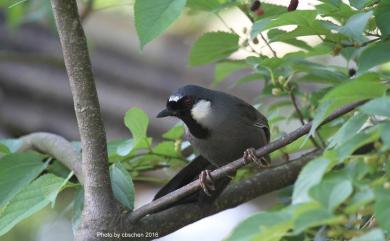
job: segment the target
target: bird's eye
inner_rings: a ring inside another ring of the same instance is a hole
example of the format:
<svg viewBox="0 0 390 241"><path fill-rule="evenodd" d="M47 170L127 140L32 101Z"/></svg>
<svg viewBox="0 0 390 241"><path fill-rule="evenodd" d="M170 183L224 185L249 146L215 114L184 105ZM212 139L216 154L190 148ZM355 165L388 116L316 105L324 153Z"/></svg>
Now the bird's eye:
<svg viewBox="0 0 390 241"><path fill-rule="evenodd" d="M186 96L183 100L183 102L184 106L188 108L192 107L193 103L193 98L190 96Z"/></svg>

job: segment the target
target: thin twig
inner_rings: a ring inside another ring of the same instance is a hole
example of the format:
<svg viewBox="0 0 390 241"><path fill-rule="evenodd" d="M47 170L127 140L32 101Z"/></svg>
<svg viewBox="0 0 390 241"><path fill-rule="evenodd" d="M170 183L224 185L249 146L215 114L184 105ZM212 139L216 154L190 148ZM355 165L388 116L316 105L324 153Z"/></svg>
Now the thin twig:
<svg viewBox="0 0 390 241"><path fill-rule="evenodd" d="M277 55L276 51L275 51L267 40L261 32L260 34L259 34L262 39L266 44L271 51L274 57L277 57Z"/></svg>
<svg viewBox="0 0 390 241"><path fill-rule="evenodd" d="M199 180L195 180L187 185L168 194L150 203L145 205L131 213L128 218L131 222L135 222L146 215L159 211L192 193L200 189L200 184ZM259 157L266 155L291 143L309 132L312 126L312 122L309 122L292 132L260 148L256 151L256 155ZM213 180L217 180L236 171L239 168L247 164L248 163L241 158L217 169L210 173ZM343 107L337 110L327 117L321 124L321 126L351 111L366 102L365 99Z"/></svg>
<svg viewBox="0 0 390 241"><path fill-rule="evenodd" d="M305 123L303 114L300 109L297 103L295 95L293 90L289 90L291 91L288 91L291 101L301 123L301 125L305 125L307 123ZM316 148L321 148L320 146L314 138L315 137L311 136L309 137L311 141Z"/></svg>

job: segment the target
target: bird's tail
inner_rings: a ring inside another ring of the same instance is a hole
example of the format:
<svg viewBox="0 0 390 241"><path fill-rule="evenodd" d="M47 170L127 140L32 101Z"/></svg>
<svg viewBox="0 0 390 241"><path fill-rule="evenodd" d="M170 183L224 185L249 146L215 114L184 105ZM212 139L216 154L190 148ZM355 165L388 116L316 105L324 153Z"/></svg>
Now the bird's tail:
<svg viewBox="0 0 390 241"><path fill-rule="evenodd" d="M158 191L153 200L155 200L177 189L186 185L196 179L202 171L208 168L209 168L210 164L207 160L201 156L199 156L189 163L181 170L166 184Z"/></svg>

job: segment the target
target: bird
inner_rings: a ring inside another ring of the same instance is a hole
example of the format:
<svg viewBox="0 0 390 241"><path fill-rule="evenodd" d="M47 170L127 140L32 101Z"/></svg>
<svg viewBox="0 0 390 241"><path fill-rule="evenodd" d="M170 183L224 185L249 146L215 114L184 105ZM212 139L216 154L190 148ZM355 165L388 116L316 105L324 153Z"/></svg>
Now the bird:
<svg viewBox="0 0 390 241"><path fill-rule="evenodd" d="M216 185L210 174L210 170L217 168L243 157L245 161L252 161L261 167L267 167L271 164L268 156L259 158L255 155L255 150L267 144L270 140L270 129L268 123L267 118L251 105L239 98L230 94L220 91L210 89L195 85L186 85L173 92L168 98L165 109L158 113L157 118L172 117L179 118L184 124L186 131L186 137L196 152L201 155L191 162L185 167L163 187L158 192L155 196L154 200L187 184L198 177L203 191L207 196L212 196L214 192L219 194L222 190L216 191ZM221 186L226 186L227 178Z"/></svg>

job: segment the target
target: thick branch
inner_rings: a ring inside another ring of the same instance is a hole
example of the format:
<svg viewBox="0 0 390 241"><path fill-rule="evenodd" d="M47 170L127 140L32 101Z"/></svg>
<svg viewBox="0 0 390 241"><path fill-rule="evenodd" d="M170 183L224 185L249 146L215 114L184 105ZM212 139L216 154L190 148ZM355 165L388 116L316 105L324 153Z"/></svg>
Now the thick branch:
<svg viewBox="0 0 390 241"><path fill-rule="evenodd" d="M49 155L53 157L59 161L72 171L73 171L75 175L81 184L83 184L84 180L82 172L81 159L81 155L74 147L71 143L61 136L50 133L39 132L41 133L34 133L24 136L20 138L23 142L22 146L20 147L19 151L22 151L30 149L35 149L39 151Z"/></svg>
<svg viewBox="0 0 390 241"><path fill-rule="evenodd" d="M105 132L102 120L98 98L93 75L85 35L78 14L77 4L75 0L51 0L53 12L62 47L65 64L70 83L79 130L82 150L82 167L84 178L84 202L83 217L81 226L81 230L86 229L80 235L76 235L76 239L81 240L96 240L96 233L90 232L93 230L104 231L108 217L112 217L115 204L111 187L108 165L108 157L107 153Z"/></svg>
<svg viewBox="0 0 390 241"><path fill-rule="evenodd" d="M189 184L166 195L136 210L128 216L131 222L135 222L146 215L159 211L192 193L200 189L200 184L198 179ZM265 146L258 149L255 154L260 157L266 155L291 143L309 132L312 126L312 122L309 122L292 132ZM237 160L217 169L211 173L213 180L215 180L235 172L239 168L246 164L242 157ZM324 120L321 125L329 122L347 113L366 102L365 99L343 107L337 110Z"/></svg>
<svg viewBox="0 0 390 241"><path fill-rule="evenodd" d="M297 177L302 167L309 161L320 154L322 150L316 150L300 157L285 164L281 165L262 171L251 177L242 181L229 185L225 191L220 195L216 201L209 205L199 205L194 203L176 206L158 213L147 216L140 220L136 224L135 230L142 231L158 232L159 236L163 236L175 231L187 225L203 218L219 212L226 209L235 207L254 198L271 192L293 184Z"/></svg>

